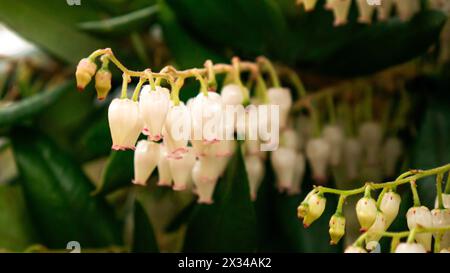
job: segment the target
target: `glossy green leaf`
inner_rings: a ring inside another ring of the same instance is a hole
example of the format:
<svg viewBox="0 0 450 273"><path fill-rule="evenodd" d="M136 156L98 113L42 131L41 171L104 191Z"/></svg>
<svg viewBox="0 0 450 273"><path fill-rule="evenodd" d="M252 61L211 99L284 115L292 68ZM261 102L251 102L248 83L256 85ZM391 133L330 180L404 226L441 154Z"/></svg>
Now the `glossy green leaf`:
<svg viewBox="0 0 450 273"><path fill-rule="evenodd" d="M14 124L25 120L33 117L41 112L53 104L65 93L74 90L74 82L70 81L71 82L66 82L55 87L50 90L42 92L38 94L19 101L11 103L7 106L0 107L0 127Z"/></svg>
<svg viewBox="0 0 450 273"><path fill-rule="evenodd" d="M84 1L82 6L70 6L64 1L53 0L47 1L42 1L26 0L16 1L0 0L0 20L27 39L60 58L70 63L76 63L82 58L88 55L96 49L106 47L104 42L88 35L77 30L75 24L81 20L91 20L98 18L98 14L90 8L91 6L88 1Z"/></svg>
<svg viewBox="0 0 450 273"><path fill-rule="evenodd" d="M183 27L181 23L177 19L176 15L163 0L159 0L159 18L163 28L164 34L164 38L168 45L174 58L175 58L177 65L181 68L202 67L205 60L210 59L217 63L224 59L219 54L208 48L200 42L192 37Z"/></svg>
<svg viewBox="0 0 450 273"><path fill-rule="evenodd" d="M165 228L165 232L169 232L168 233L177 231L181 226L185 224L190 220L194 210L196 206L196 201L194 200L181 210L169 223Z"/></svg>
<svg viewBox="0 0 450 273"><path fill-rule="evenodd" d="M148 215L143 206L136 200L134 204L134 216L133 234L132 253L155 253L159 251L154 232L153 227L150 220Z"/></svg>
<svg viewBox="0 0 450 273"><path fill-rule="evenodd" d="M131 185L131 182L133 178L133 163L134 153L131 149L126 151L112 151L109 157L102 175L101 183L98 189L96 189L95 194L106 194L111 192L122 187Z"/></svg>
<svg viewBox="0 0 450 273"><path fill-rule="evenodd" d="M128 33L132 29L135 31L142 28L143 26L147 26L151 24L153 19L158 12L158 8L155 4L155 6L151 6L118 16L98 21L83 22L77 25L82 30L94 33L110 33L119 34Z"/></svg>
<svg viewBox="0 0 450 273"><path fill-rule="evenodd" d="M33 228L28 211L25 206L22 190L20 185L0 185L0 192L0 249L4 249L14 251L22 251L30 245L37 243L36 233Z"/></svg>
<svg viewBox="0 0 450 273"><path fill-rule="evenodd" d="M257 245L257 237L255 232L258 228L256 222L254 207L250 199L247 175L246 173L242 155L239 148L231 159L226 170L224 177L218 182L214 196L214 204L210 205L197 205L189 223L184 244L184 252L252 252L256 251Z"/></svg>
<svg viewBox="0 0 450 273"><path fill-rule="evenodd" d="M102 247L121 244L121 224L116 219L113 211L108 205L105 200L98 196L94 197L91 193L94 187L76 163L55 145L52 141L35 130L22 128L18 128L12 131L11 137L14 153L20 175L27 207L31 215L34 226L43 243L50 248L64 249L67 243L74 240L80 242L82 247Z"/></svg>

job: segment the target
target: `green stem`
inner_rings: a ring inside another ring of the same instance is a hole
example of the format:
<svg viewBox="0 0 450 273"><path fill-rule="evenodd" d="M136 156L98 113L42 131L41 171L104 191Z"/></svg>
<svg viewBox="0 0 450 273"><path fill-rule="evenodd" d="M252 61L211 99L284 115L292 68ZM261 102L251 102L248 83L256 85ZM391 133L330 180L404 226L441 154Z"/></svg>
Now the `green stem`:
<svg viewBox="0 0 450 273"><path fill-rule="evenodd" d="M367 183L364 190L364 197L367 198L371 198L371 188L369 183Z"/></svg>
<svg viewBox="0 0 450 273"><path fill-rule="evenodd" d="M438 208L440 209L444 209L442 193L442 187L443 173L440 173L436 175L436 188L437 192Z"/></svg>
<svg viewBox="0 0 450 273"><path fill-rule="evenodd" d="M341 215L342 213L343 207L346 197L345 195L340 195L336 211L336 215L337 214Z"/></svg>
<svg viewBox="0 0 450 273"><path fill-rule="evenodd" d="M326 98L328 111L329 115L330 122L331 124L335 124L336 122L336 115L334 102L332 94L328 94Z"/></svg>
<svg viewBox="0 0 450 273"><path fill-rule="evenodd" d="M176 81L171 80L170 82L172 91L171 92L171 98L175 106L179 105L180 102L179 95L180 90L184 82L184 78L182 77L180 77L175 80Z"/></svg>
<svg viewBox="0 0 450 273"><path fill-rule="evenodd" d="M400 237L396 236L393 236L392 238L390 250L391 253L394 253L397 247L400 242Z"/></svg>
<svg viewBox="0 0 450 273"><path fill-rule="evenodd" d="M143 84L145 83L146 79L144 78L140 78L138 84L137 84L133 93L132 99L133 101L137 101L139 97L140 92Z"/></svg>
<svg viewBox="0 0 450 273"><path fill-rule="evenodd" d="M256 79L257 83L256 89L257 95L257 96L261 101L264 104L268 103L267 87L262 75L258 74Z"/></svg>
<svg viewBox="0 0 450 273"><path fill-rule="evenodd" d="M407 243L414 243L415 237L417 230L418 229L414 228L410 231L407 241Z"/></svg>
<svg viewBox="0 0 450 273"><path fill-rule="evenodd" d="M233 71L232 72L234 82L238 85L242 87L243 85L242 81L241 80L240 73L240 69L239 58L235 57L232 60Z"/></svg>
<svg viewBox="0 0 450 273"><path fill-rule="evenodd" d="M445 192L446 194L450 194L450 172L447 173L447 178Z"/></svg>
<svg viewBox="0 0 450 273"><path fill-rule="evenodd" d="M281 86L279 78L273 65L268 59L264 57L259 57L258 60L263 66L264 69L268 72L272 82L273 87L279 88Z"/></svg>
<svg viewBox="0 0 450 273"><path fill-rule="evenodd" d="M127 94L128 86L128 82L130 79L130 77L125 73L123 73L122 78L123 79L122 83L121 96L120 98L122 99L126 99L128 97Z"/></svg>
<svg viewBox="0 0 450 273"><path fill-rule="evenodd" d="M289 78L291 82L297 91L298 99L300 99L306 96L307 94L306 90L303 83L298 75L295 71L289 71Z"/></svg>
<svg viewBox="0 0 450 273"><path fill-rule="evenodd" d="M418 207L421 206L420 199L417 190L417 186L415 180L411 180L413 181L410 181L410 185L413 196L414 203L414 207Z"/></svg>
<svg viewBox="0 0 450 273"><path fill-rule="evenodd" d="M205 66L207 70L208 88L208 90L215 91L216 91L217 87L217 83L214 70L213 68L213 64L211 60L207 60L205 63Z"/></svg>
<svg viewBox="0 0 450 273"><path fill-rule="evenodd" d="M385 189L384 187L378 197L377 201L377 205L376 203L378 209L380 208L382 200L385 194L389 188L387 187L385 187Z"/></svg>
<svg viewBox="0 0 450 273"><path fill-rule="evenodd" d="M197 72L194 72L195 75L197 80L200 82L200 87L201 85L200 92L202 92L207 98L208 94L208 85L207 81L201 74L196 71Z"/></svg>
<svg viewBox="0 0 450 273"><path fill-rule="evenodd" d="M442 234L440 233L435 237L434 246L434 253L439 253L441 249L441 244Z"/></svg>

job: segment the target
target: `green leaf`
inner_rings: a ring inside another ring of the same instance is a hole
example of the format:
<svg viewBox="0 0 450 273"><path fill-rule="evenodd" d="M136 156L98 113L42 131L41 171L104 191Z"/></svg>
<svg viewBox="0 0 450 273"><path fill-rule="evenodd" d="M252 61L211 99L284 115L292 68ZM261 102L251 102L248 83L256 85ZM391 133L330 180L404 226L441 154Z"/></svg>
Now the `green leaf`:
<svg viewBox="0 0 450 273"><path fill-rule="evenodd" d="M198 204L193 214L187 230L184 246L184 252L254 252L257 247L257 241L256 232L257 228L254 208L250 198L248 182L240 147L232 158L231 158L224 176L218 183L216 189L214 197L214 204L210 205L206 205Z"/></svg>
<svg viewBox="0 0 450 273"><path fill-rule="evenodd" d="M56 102L64 93L74 90L74 82L70 81L57 86L48 91L44 91L36 95L29 97L17 102L14 102L7 106L0 108L0 127L14 124L25 120L33 117L47 108Z"/></svg>
<svg viewBox="0 0 450 273"><path fill-rule="evenodd" d="M205 60L210 59L215 62L219 62L224 59L219 54L208 48L188 34L177 19L176 15L163 0L159 0L160 17L159 18L163 28L164 34L164 38L168 45L177 63L180 68L202 67Z"/></svg>
<svg viewBox="0 0 450 273"><path fill-rule="evenodd" d="M111 33L118 34L129 33L130 29L136 30L149 25L152 23L152 19L154 18L158 11L158 6L151 6L131 12L127 14L122 15L99 21L82 22L77 26L82 30L94 33Z"/></svg>
<svg viewBox="0 0 450 273"><path fill-rule="evenodd" d="M169 223L165 228L165 232L169 232L168 233L177 231L179 228L190 220L194 210L196 206L196 201L194 200L181 210Z"/></svg>
<svg viewBox="0 0 450 273"><path fill-rule="evenodd" d="M136 200L134 204L134 219L133 234L132 253L155 253L159 252L158 246L156 240L152 224L147 213L142 205Z"/></svg>
<svg viewBox="0 0 450 273"><path fill-rule="evenodd" d="M30 245L37 243L37 238L30 219L30 216L26 208L21 187L18 185L0 185L0 192L0 249L4 249L14 251L22 251Z"/></svg>
<svg viewBox="0 0 450 273"><path fill-rule="evenodd" d="M133 178L133 169L134 151L129 150L125 151L114 151L112 150L107 162L104 170L102 176L101 182L99 188L96 189L95 194L106 194L125 186L130 186Z"/></svg>
<svg viewBox="0 0 450 273"><path fill-rule="evenodd" d="M27 206L39 236L47 247L60 249L66 247L67 242L74 240L80 242L82 247L102 247L121 244L121 225L114 216L114 213L103 198L90 196L94 187L75 162L59 149L52 141L35 130L22 128L17 128L12 132L11 140L17 165L20 175Z"/></svg>
<svg viewBox="0 0 450 273"><path fill-rule="evenodd" d="M88 1L84 1L82 7L71 7L64 1L53 0L49 1L45 1L23 0L14 2L6 0L0 0L0 20L22 36L27 39L60 58L70 63L76 63L82 58L87 56L96 49L106 47L105 43L77 30L75 24L80 20L93 19L98 18L98 14L90 8Z"/></svg>

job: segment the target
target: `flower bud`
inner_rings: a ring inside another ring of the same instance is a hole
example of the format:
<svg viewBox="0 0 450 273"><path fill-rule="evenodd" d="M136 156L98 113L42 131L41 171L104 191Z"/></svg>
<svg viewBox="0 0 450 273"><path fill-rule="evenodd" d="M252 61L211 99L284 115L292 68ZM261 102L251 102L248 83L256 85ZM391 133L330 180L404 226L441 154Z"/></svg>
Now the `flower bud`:
<svg viewBox="0 0 450 273"><path fill-rule="evenodd" d="M139 111L137 102L135 102L129 99L121 99L115 98L111 103L108 109L108 117L110 130L113 144L112 149L115 150L135 149L135 144L142 130L143 125L142 121L139 116Z"/></svg>
<svg viewBox="0 0 450 273"><path fill-rule="evenodd" d="M294 170L296 166L295 158L296 160L296 154L294 150L287 148L281 147L271 153L271 162L275 173L277 178L277 185L279 190L282 191L287 190L291 188L293 184L294 174Z"/></svg>
<svg viewBox="0 0 450 273"><path fill-rule="evenodd" d="M247 173L249 184L250 194L252 201L256 200L258 190L264 175L264 165L261 159L257 156L253 155L250 155L245 157L245 165Z"/></svg>
<svg viewBox="0 0 450 273"><path fill-rule="evenodd" d="M351 0L331 0L328 6L333 10L334 18L334 26L338 26L346 24L351 4Z"/></svg>
<svg viewBox="0 0 450 273"><path fill-rule="evenodd" d="M309 227L312 223L320 217L324 211L325 210L326 200L321 194L315 193L316 194L312 194L308 200L308 212L305 217L304 216L303 223L305 228Z"/></svg>
<svg viewBox="0 0 450 273"><path fill-rule="evenodd" d="M329 222L329 228L330 226L329 232L331 240L330 244L337 244L344 235L345 233L345 227L346 221L344 217L339 213L335 213L331 218Z"/></svg>
<svg viewBox="0 0 450 273"><path fill-rule="evenodd" d="M144 122L149 138L154 141L159 141L162 137L162 129L165 124L170 105L170 94L168 89L158 86L157 85L153 91L149 85L143 86L140 94L139 103L139 109L141 117Z"/></svg>
<svg viewBox="0 0 450 273"><path fill-rule="evenodd" d="M288 195L295 195L300 193L304 175L305 174L306 166L306 161L304 155L301 153L297 153L296 155L293 182L291 187L288 191Z"/></svg>
<svg viewBox="0 0 450 273"><path fill-rule="evenodd" d="M388 228L392 223L395 219L397 217L401 201L401 199L400 195L392 191L389 191L383 195L382 200L380 206L380 210L384 213L386 221L386 228Z"/></svg>
<svg viewBox="0 0 450 273"><path fill-rule="evenodd" d="M335 166L339 165L339 164L341 160L342 148L344 141L344 134L341 128L337 126L331 125L327 125L323 130L323 139L328 142L330 149L330 165Z"/></svg>
<svg viewBox="0 0 450 273"><path fill-rule="evenodd" d="M157 165L158 173L158 185L161 186L172 186L172 175L170 169L169 162L169 158L168 160L169 155L166 148L164 144L163 144L161 145L160 146L160 153L159 160Z"/></svg>
<svg viewBox="0 0 450 273"><path fill-rule="evenodd" d="M450 209L434 209L431 211L433 226L434 228L438 228L449 227L450 225ZM442 234L440 248L445 248L450 247L450 231L447 231ZM435 233L434 236L436 239L439 235L439 233Z"/></svg>
<svg viewBox="0 0 450 273"><path fill-rule="evenodd" d="M83 91L84 89L91 80L95 73L97 68L97 65L93 61L88 58L83 58L78 64L76 71L76 75L77 87L79 91Z"/></svg>
<svg viewBox="0 0 450 273"><path fill-rule="evenodd" d="M286 88L280 88L272 87L267 90L267 95L269 100L269 104L276 105L278 105L280 113L279 114L279 120L280 128L284 128L286 127L288 118L292 104L292 98L290 90Z"/></svg>
<svg viewBox="0 0 450 273"><path fill-rule="evenodd" d="M377 211L376 215L375 220L373 223L367 231L366 244L366 248L369 250L373 250L376 245L377 245L379 240L382 238L382 234L386 229L386 222L385 217L383 212L379 211Z"/></svg>
<svg viewBox="0 0 450 273"><path fill-rule="evenodd" d="M408 210L407 215L407 220L408 228L411 230L417 227L430 228L433 226L432 217L431 213L428 208L424 206L418 207L413 207ZM431 251L431 247L432 233L417 233L415 236L416 242L420 243L427 251Z"/></svg>
<svg viewBox="0 0 450 273"><path fill-rule="evenodd" d="M199 196L198 203L205 204L213 204L213 199L212 199L215 187L217 183L217 178L213 179L208 178L208 171L204 166L205 161L197 160L194 165L192 172L192 177L194 184L196 188L197 195ZM206 168L210 168L210 166L206 166Z"/></svg>
<svg viewBox="0 0 450 273"><path fill-rule="evenodd" d="M297 209L297 217L300 219L305 218L309 211L309 206L307 201L303 201L299 206Z"/></svg>
<svg viewBox="0 0 450 273"><path fill-rule="evenodd" d="M371 5L369 5L368 0L357 0L357 4L359 13L358 22L363 23L370 24L372 21L372 16L375 9L375 6Z"/></svg>
<svg viewBox="0 0 450 273"><path fill-rule="evenodd" d="M322 138L315 138L308 141L306 148L306 156L311 166L314 179L321 183L325 182L326 178L326 173L330 155L330 148L329 143Z"/></svg>
<svg viewBox="0 0 450 273"><path fill-rule="evenodd" d="M242 105L244 99L242 87L236 84L228 84L223 87L221 94L222 100L224 105Z"/></svg>
<svg viewBox="0 0 450 273"><path fill-rule="evenodd" d="M359 139L364 150L366 155L366 160L369 165L375 165L378 163L379 157L380 148L382 139L382 129L379 123L375 122L364 122L359 128Z"/></svg>
<svg viewBox="0 0 450 273"><path fill-rule="evenodd" d="M112 75L110 71L106 69L101 69L96 73L95 78L95 86L97 94L97 98L100 100L104 100L111 89L111 83Z"/></svg>
<svg viewBox="0 0 450 273"><path fill-rule="evenodd" d="M420 244L414 243L400 243L397 247L395 251L395 253L426 253L426 251L424 247Z"/></svg>
<svg viewBox="0 0 450 273"><path fill-rule="evenodd" d="M385 176L390 177L391 177L396 174L395 173L396 166L399 159L402 153L402 144L400 140L398 138L394 137L389 137L384 144L383 148L384 166Z"/></svg>
<svg viewBox="0 0 450 273"><path fill-rule="evenodd" d="M373 198L367 197L363 197L357 202L356 207L356 211L357 217L361 227L360 231L363 232L367 231L373 224L375 222L377 215L377 209L376 202Z"/></svg>
<svg viewBox="0 0 450 273"><path fill-rule="evenodd" d="M137 144L134 153L134 180L132 181L134 184L145 185L148 179L158 163L159 159L160 152L159 148L159 144L151 141L144 140L140 140Z"/></svg>
<svg viewBox="0 0 450 273"><path fill-rule="evenodd" d="M360 247L356 246L351 246L347 247L344 253L366 253L368 252L364 249Z"/></svg>
<svg viewBox="0 0 450 273"><path fill-rule="evenodd" d="M305 11L309 12L310 11L314 10L315 7L318 0L297 0L297 4L303 4L304 6Z"/></svg>
<svg viewBox="0 0 450 273"><path fill-rule="evenodd" d="M356 179L358 177L359 173L359 168L362 155L362 148L360 143L354 138L349 138L345 140L343 153L344 153L345 164L345 168L347 177L347 179L352 180Z"/></svg>
<svg viewBox="0 0 450 273"><path fill-rule="evenodd" d="M170 158L169 163L170 171L172 175L174 183L173 190L177 191L181 191L186 189L188 183L191 177L192 169L195 163L195 156L192 150L192 148L188 148L188 151L181 156L181 158Z"/></svg>
<svg viewBox="0 0 450 273"><path fill-rule="evenodd" d="M381 2L381 4L375 8L377 8L378 21L384 21L388 19L391 13L393 6L393 0L384 0L379 2Z"/></svg>

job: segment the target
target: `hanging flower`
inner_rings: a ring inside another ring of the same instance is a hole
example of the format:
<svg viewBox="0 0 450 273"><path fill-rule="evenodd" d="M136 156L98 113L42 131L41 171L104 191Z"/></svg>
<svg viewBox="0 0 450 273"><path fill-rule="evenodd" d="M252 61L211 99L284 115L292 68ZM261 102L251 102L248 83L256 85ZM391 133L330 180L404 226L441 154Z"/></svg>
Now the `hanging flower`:
<svg viewBox="0 0 450 273"><path fill-rule="evenodd" d="M341 160L342 148L344 141L344 134L342 130L339 126L332 125L328 125L326 126L325 126L322 133L323 135L323 139L328 142L330 149L330 164L333 166L338 166Z"/></svg>
<svg viewBox="0 0 450 273"><path fill-rule="evenodd" d="M237 84L228 84L223 87L223 88L221 92L222 101L224 105L241 105L243 102L244 98L243 94L242 87Z"/></svg>
<svg viewBox="0 0 450 273"><path fill-rule="evenodd" d="M212 199L215 187L217 183L217 178L213 179L210 177L208 177L210 170L207 170L212 166L205 166L205 161L197 160L194 165L192 172L192 177L194 184L196 188L196 192L199 197L198 199L198 203L209 204L213 204L213 199Z"/></svg>
<svg viewBox="0 0 450 273"><path fill-rule="evenodd" d="M399 16L402 21L406 21L412 18L420 9L420 4L419 0L411 0L407 1L401 0L394 0L394 4L396 5L396 9Z"/></svg>
<svg viewBox="0 0 450 273"><path fill-rule="evenodd" d="M382 138L382 129L379 123L375 122L364 122L359 128L359 139L364 150L366 156L366 160L369 165L375 165L378 163Z"/></svg>
<svg viewBox="0 0 450 273"><path fill-rule="evenodd" d="M366 231L372 226L376 219L377 215L377 209L376 202L373 198L367 197L363 197L357 202L356 207L356 211L357 217L361 227L360 231L364 232Z"/></svg>
<svg viewBox="0 0 450 273"><path fill-rule="evenodd" d="M96 73L95 78L95 86L97 94L97 99L101 100L105 99L107 95L111 89L111 83L112 75L110 71L106 69L101 69Z"/></svg>
<svg viewBox="0 0 450 273"><path fill-rule="evenodd" d="M89 83L96 72L97 68L97 65L92 60L88 58L83 58L85 59L81 59L77 66L76 73L77 88L79 91L83 91L84 89Z"/></svg>
<svg viewBox="0 0 450 273"><path fill-rule="evenodd" d="M134 184L145 185L148 179L153 171L156 167L158 163L160 154L160 149L158 144L154 142L145 140L140 140L137 144L134 153L134 180L132 181Z"/></svg>
<svg viewBox="0 0 450 273"><path fill-rule="evenodd" d="M345 160L345 167L347 178L347 179L352 180L357 178L359 174L359 170L360 162L362 155L362 148L360 142L354 138L349 138L345 140L344 147L343 155Z"/></svg>
<svg viewBox="0 0 450 273"><path fill-rule="evenodd" d="M395 253L426 253L426 251L422 245L421 244L413 243L400 243L397 247L395 251Z"/></svg>
<svg viewBox="0 0 450 273"><path fill-rule="evenodd" d="M368 1L366 0L357 0L357 4L359 13L358 22L363 23L369 24L372 22L372 18L375 7L374 5L369 5Z"/></svg>
<svg viewBox="0 0 450 273"><path fill-rule="evenodd" d="M308 200L308 210L303 220L303 223L305 228L309 227L312 223L320 217L324 211L325 210L326 200L321 194L315 193L316 194L312 194Z"/></svg>
<svg viewBox="0 0 450 273"><path fill-rule="evenodd" d="M380 206L380 210L384 213L386 221L386 228L388 228L392 223L395 219L397 217L401 201L401 196L393 191L389 191L383 195Z"/></svg>
<svg viewBox="0 0 450 273"><path fill-rule="evenodd" d="M302 183L306 168L306 160L303 154L298 152L297 151L296 155L294 173L293 181L292 185L290 189L288 189L288 194L293 195L299 194L301 191Z"/></svg>
<svg viewBox="0 0 450 273"><path fill-rule="evenodd" d="M141 120L139 116L139 112L138 103L133 101L129 99L121 99L115 98L111 103L108 110L108 117L110 130L113 144L112 149L117 150L135 149L135 144L142 130L143 125Z"/></svg>
<svg viewBox="0 0 450 273"><path fill-rule="evenodd" d="M345 227L346 221L342 214L338 213L335 213L331 218L329 222L329 232L331 240L330 244L334 244L334 245L338 243L345 233Z"/></svg>
<svg viewBox="0 0 450 273"><path fill-rule="evenodd" d="M294 175L294 171L296 163L295 161L296 157L296 153L294 150L287 148L281 147L271 153L271 162L275 173L277 178L277 185L279 190L282 191L288 190L292 187L293 183Z"/></svg>
<svg viewBox="0 0 450 273"><path fill-rule="evenodd" d="M307 143L310 138L311 138L313 125L310 117L304 115L300 115L295 121L296 130L299 137L301 143ZM299 149L303 148L303 145L300 145Z"/></svg>
<svg viewBox="0 0 450 273"><path fill-rule="evenodd" d="M164 135L164 141L169 157L174 158L180 158L183 153L187 152L187 146L191 127L190 114L189 110L182 101L177 105L171 104L168 112L163 131Z"/></svg>
<svg viewBox="0 0 450 273"><path fill-rule="evenodd" d="M434 209L431 211L433 226L434 228L438 228L449 227L450 225L450 209ZM450 247L450 233L449 231L442 233L441 239L441 243L440 245L441 249L444 248ZM434 236L436 239L439 235L439 233L435 233Z"/></svg>
<svg viewBox="0 0 450 273"><path fill-rule="evenodd" d="M292 104L292 98L290 90L286 88L278 88L272 87L267 90L267 95L269 100L269 104L274 105L278 105L279 107L279 125L281 129L285 128L286 127L288 118Z"/></svg>
<svg viewBox="0 0 450 273"><path fill-rule="evenodd" d="M201 91L194 99L191 104L190 109L192 123L193 135L192 139L199 140L203 140L208 142L212 142L218 140L220 133L219 129L224 107L222 101L221 96L215 92L210 92L206 95Z"/></svg>
<svg viewBox="0 0 450 273"><path fill-rule="evenodd" d="M264 176L264 165L261 159L257 156L253 155L250 155L245 157L245 165L247 173L249 183L250 195L252 200L255 201L256 199L258 190Z"/></svg>
<svg viewBox="0 0 450 273"><path fill-rule="evenodd" d="M333 10L334 18L334 26L340 26L346 24L351 4L351 0L332 0L327 2L327 8L331 9Z"/></svg>
<svg viewBox="0 0 450 273"><path fill-rule="evenodd" d="M181 191L186 189L188 183L191 178L191 173L195 163L195 156L192 150L192 148L188 148L187 152L186 152L179 158L169 158L169 166L171 174L174 182L173 189L176 191Z"/></svg>
<svg viewBox="0 0 450 273"><path fill-rule="evenodd" d="M326 173L330 155L330 148L329 143L322 138L315 138L308 141L306 148L306 156L311 166L314 179L320 183L324 183L326 179Z"/></svg>
<svg viewBox="0 0 450 273"><path fill-rule="evenodd" d="M393 6L394 3L392 2L395 0L383 0L379 6L377 6L378 18L379 21L384 21L388 19L391 13Z"/></svg>
<svg viewBox="0 0 450 273"><path fill-rule="evenodd" d="M168 156L169 158L169 154L167 151L166 147L163 143L160 147L160 153L159 160L157 165L158 173L159 178L158 183L159 186L172 186L172 174L170 170L169 161Z"/></svg>
<svg viewBox="0 0 450 273"><path fill-rule="evenodd" d="M139 103L139 109L142 120L144 121L146 132L151 140L155 141L159 141L162 137L162 129L166 121L166 117L169 110L170 104L170 94L169 89L158 86L155 87L155 90L151 89L150 85L145 85L142 89L140 94Z"/></svg>
<svg viewBox="0 0 450 273"><path fill-rule="evenodd" d="M301 144L302 146L301 139L298 137L297 132L290 128L287 128L281 132L280 142L283 147L289 148L296 151L301 149Z"/></svg>
<svg viewBox="0 0 450 273"><path fill-rule="evenodd" d="M407 215L407 220L408 228L411 230L418 227L431 228L433 224L432 216L430 210L424 206L418 207L413 207L408 210ZM416 242L420 243L427 251L431 251L431 245L432 233L419 233L415 235Z"/></svg>
<svg viewBox="0 0 450 273"><path fill-rule="evenodd" d="M378 241L382 238L382 234L386 229L386 220L383 212L377 210L375 220L368 230L367 231L366 244L366 248L369 250L373 250L378 243Z"/></svg>

